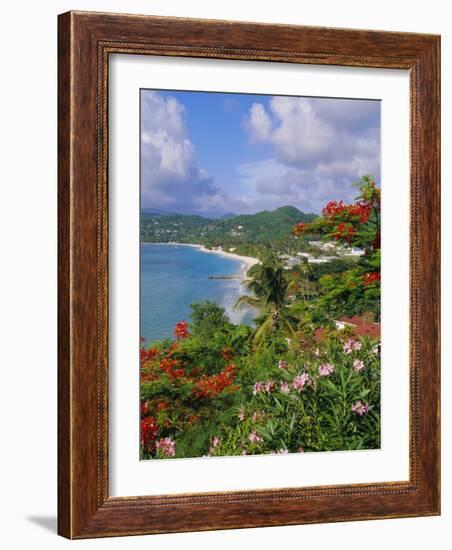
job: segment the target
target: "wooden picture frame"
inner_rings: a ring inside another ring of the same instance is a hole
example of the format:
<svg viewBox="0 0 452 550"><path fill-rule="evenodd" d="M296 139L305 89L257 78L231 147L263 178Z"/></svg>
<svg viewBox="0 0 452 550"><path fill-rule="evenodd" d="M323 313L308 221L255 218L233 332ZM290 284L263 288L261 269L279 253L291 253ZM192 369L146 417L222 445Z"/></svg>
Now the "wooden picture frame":
<svg viewBox="0 0 452 550"><path fill-rule="evenodd" d="M440 514L440 366L439 359L440 269L440 98L440 37L432 35L232 22L83 12L69 12L59 16L58 175L59 242L58 247L58 282L59 304L58 331L58 458L58 533L69 538L81 538L297 524L434 515ZM115 53L251 60L292 63L406 69L410 74L411 137L410 162L410 476L409 481L280 489L142 497L110 497L108 487L108 55Z"/></svg>

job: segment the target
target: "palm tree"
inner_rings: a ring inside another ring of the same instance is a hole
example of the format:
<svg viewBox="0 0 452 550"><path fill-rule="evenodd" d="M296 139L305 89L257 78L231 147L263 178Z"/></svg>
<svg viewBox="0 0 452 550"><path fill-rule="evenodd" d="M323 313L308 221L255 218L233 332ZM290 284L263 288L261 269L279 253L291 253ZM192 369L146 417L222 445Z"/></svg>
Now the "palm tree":
<svg viewBox="0 0 452 550"><path fill-rule="evenodd" d="M284 275L284 271L282 265L278 262L267 260L264 263L258 264L251 269L249 273L252 276L244 283L253 295L244 295L239 298L235 305L236 308L247 307L253 307L258 309L262 312L259 324L253 334L253 340L258 344L263 343L265 336L270 335L275 337L279 332L294 337L295 332L292 326L294 319L290 316L286 301L288 287L288 283Z"/></svg>
<svg viewBox="0 0 452 550"><path fill-rule="evenodd" d="M302 296L304 303L311 297L315 295L315 291L313 283L309 279L309 277L312 272L312 266L308 262L305 257L298 267L298 273L301 279L292 279L288 285L288 292L290 293L294 292L301 291Z"/></svg>

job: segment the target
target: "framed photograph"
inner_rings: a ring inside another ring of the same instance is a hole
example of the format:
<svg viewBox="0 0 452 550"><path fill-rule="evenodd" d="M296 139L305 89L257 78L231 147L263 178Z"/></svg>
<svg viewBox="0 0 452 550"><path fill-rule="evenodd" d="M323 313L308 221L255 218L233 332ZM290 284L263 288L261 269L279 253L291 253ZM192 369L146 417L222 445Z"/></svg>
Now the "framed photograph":
<svg viewBox="0 0 452 550"><path fill-rule="evenodd" d="M440 222L439 69L440 37L428 35L68 11L59 17L59 389L59 533L67 539L433 515L440 514L439 234Z"/></svg>

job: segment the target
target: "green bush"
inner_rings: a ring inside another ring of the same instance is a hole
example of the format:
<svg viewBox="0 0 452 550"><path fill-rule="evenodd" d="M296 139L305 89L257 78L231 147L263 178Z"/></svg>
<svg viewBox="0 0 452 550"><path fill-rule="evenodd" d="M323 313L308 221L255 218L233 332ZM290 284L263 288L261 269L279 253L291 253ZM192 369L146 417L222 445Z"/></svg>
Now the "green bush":
<svg viewBox="0 0 452 550"><path fill-rule="evenodd" d="M201 324L177 342L143 351L141 392L142 408L142 458L215 456L270 453L327 451L380 448L380 366L378 340L368 338L352 339L343 331L331 332L321 344L314 341L304 346L263 345L256 349L250 345L250 329L231 325L226 317L216 316L220 320L208 341L201 337ZM146 426L151 425L158 428L146 431Z"/></svg>

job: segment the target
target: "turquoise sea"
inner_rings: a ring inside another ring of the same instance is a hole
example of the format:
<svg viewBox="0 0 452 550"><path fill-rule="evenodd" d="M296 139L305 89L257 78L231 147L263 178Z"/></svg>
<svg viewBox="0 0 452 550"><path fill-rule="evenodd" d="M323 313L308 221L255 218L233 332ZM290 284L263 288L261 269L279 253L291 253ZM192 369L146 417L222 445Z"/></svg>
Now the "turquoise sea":
<svg viewBox="0 0 452 550"><path fill-rule="evenodd" d="M244 294L246 290L239 279L209 279L209 276L223 276L240 275L243 279L247 269L246 264L241 260L206 251L199 248L185 245L152 244L142 243L141 247L140 316L140 327L141 335L149 343L155 340L171 336L176 322L183 320L190 322L190 303L208 300L213 301L225 308L232 322L251 324L254 311L250 310L233 311L233 306L239 295Z"/></svg>

